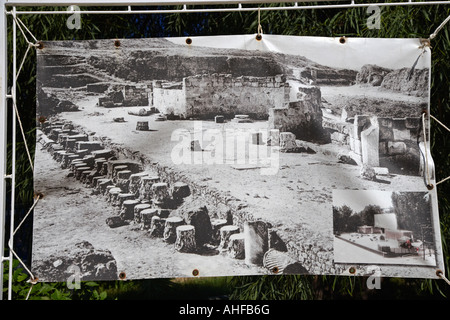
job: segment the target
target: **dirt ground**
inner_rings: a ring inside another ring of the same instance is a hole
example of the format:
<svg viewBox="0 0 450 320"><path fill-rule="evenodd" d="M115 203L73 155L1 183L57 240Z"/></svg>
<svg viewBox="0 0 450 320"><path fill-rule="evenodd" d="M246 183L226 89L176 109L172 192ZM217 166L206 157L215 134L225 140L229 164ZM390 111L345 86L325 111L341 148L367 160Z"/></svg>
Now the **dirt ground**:
<svg viewBox="0 0 450 320"><path fill-rule="evenodd" d="M242 260L232 259L216 252L211 252L215 259L207 255L181 253L175 250L173 245L166 243L161 239L150 237L135 224L126 225L118 228L109 228L104 220L115 213L114 208L106 202L104 197L99 195L92 195L92 189L84 187L81 183L67 176L69 171L60 169L59 165L47 152L37 152L36 163L41 163L36 169L36 184L45 191L44 197L38 203L35 210L39 213L34 215L34 225L36 229L34 236L33 256L41 259L57 252L69 251L79 242L88 241L97 249L108 249L116 259L118 272L125 272L128 279L134 279L184 277L191 277L194 269L199 270L199 276L213 276L218 274L229 275L236 275L236 270L245 275L265 272L260 267L246 265ZM37 275L41 280L45 282L45 275Z"/></svg>
<svg viewBox="0 0 450 320"><path fill-rule="evenodd" d="M386 183L365 180L360 177L360 168L354 165L338 163L337 154L346 150L331 144L321 146L310 144L316 154L300 153L277 153L276 174L264 175L259 168L238 170L229 164L175 164L170 154L181 141L171 139L176 132L216 129L222 132L228 129L247 134L256 130L267 130L267 122L241 123L227 122L219 125L212 121L202 121L200 130L195 121L155 121L156 115L142 117L128 114L129 108L96 108L97 96L88 96L77 102L82 111L59 114L62 119L66 119L83 128L95 139L106 139L115 146L138 151L153 161L181 172L188 177L235 197L248 204L253 216L272 223L286 239L295 239L297 230L309 229L325 242L332 242L332 189L379 190L414 190L423 185L422 177L395 175L381 177ZM91 195L91 189L84 187L72 178L67 178L67 171L59 168L57 163L46 153L36 151L35 186L45 195L36 208L33 256L45 257L55 250L68 249L77 242L87 240L96 248L110 250L117 261L119 271L125 271L128 278L150 278L155 277L192 276L192 270L198 269L201 276L258 274L265 273L262 269L245 265L242 261L230 259L221 255L210 256L175 252L173 247L157 239L151 239L133 225L112 229L106 225L105 219L112 214L111 208L102 197ZM150 131L135 131L137 121L149 121ZM113 122L115 117L124 117L125 122ZM267 145L262 145L259 151L266 152Z"/></svg>

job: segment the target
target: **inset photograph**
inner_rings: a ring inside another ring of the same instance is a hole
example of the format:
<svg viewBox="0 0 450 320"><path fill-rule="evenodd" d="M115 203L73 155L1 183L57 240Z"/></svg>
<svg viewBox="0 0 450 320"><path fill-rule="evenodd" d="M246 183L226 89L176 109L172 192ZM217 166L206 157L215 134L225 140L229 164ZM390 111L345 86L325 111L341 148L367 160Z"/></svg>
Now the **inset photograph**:
<svg viewBox="0 0 450 320"><path fill-rule="evenodd" d="M432 210L429 192L414 192L362 190L334 190L333 197L334 263L417 265L436 266L434 234L432 220Z"/></svg>

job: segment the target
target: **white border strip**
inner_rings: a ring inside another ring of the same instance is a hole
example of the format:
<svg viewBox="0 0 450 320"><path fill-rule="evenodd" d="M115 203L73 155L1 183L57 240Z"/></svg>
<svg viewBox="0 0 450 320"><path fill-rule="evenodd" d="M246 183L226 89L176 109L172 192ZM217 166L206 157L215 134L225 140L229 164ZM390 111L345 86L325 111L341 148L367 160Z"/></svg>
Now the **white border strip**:
<svg viewBox="0 0 450 320"><path fill-rule="evenodd" d="M6 258L3 257L4 253L4 247L6 208L6 191L7 149L7 70L7 22L6 9L1 0L0 1L0 27L0 124L0 154L2 158L0 161L0 227L0 273L3 279L3 268ZM0 300L3 300L3 280L0 283Z"/></svg>

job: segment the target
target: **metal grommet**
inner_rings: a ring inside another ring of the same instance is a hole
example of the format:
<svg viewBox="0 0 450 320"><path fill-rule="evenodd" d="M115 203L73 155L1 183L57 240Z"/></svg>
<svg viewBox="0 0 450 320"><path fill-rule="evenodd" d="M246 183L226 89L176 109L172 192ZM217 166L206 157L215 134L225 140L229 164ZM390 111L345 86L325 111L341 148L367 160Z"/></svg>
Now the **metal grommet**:
<svg viewBox="0 0 450 320"><path fill-rule="evenodd" d="M35 277L33 278L31 278L27 281L33 285L37 284L39 280L39 278Z"/></svg>
<svg viewBox="0 0 450 320"><path fill-rule="evenodd" d="M35 200L37 198L42 199L44 196L44 194L39 192L35 192L34 195Z"/></svg>
<svg viewBox="0 0 450 320"><path fill-rule="evenodd" d="M191 43L192 45L192 39L191 38L187 38L186 40L186 44L190 45Z"/></svg>
<svg viewBox="0 0 450 320"><path fill-rule="evenodd" d="M341 44L345 44L346 43L346 39L343 35L339 40L339 41Z"/></svg>
<svg viewBox="0 0 450 320"><path fill-rule="evenodd" d="M38 41L36 45L36 48L39 49L43 49L44 47L44 45L42 41Z"/></svg>
<svg viewBox="0 0 450 320"><path fill-rule="evenodd" d="M121 46L121 42L119 40L115 40L114 42L114 46L117 48Z"/></svg>
<svg viewBox="0 0 450 320"><path fill-rule="evenodd" d="M355 274L356 272L356 268L354 267L350 267L349 270L350 275L351 274Z"/></svg>
<svg viewBox="0 0 450 320"><path fill-rule="evenodd" d="M39 123L43 124L44 123L46 122L47 118L44 116L40 116L38 119Z"/></svg>
<svg viewBox="0 0 450 320"><path fill-rule="evenodd" d="M431 49L431 44L430 39L420 38L421 47L420 45L419 48L430 47Z"/></svg>
<svg viewBox="0 0 450 320"><path fill-rule="evenodd" d="M434 185L432 184L427 184L427 188L428 190L432 190L434 187Z"/></svg>
<svg viewBox="0 0 450 320"><path fill-rule="evenodd" d="M257 34L255 38L257 41L261 41L262 39L262 35L261 34Z"/></svg>
<svg viewBox="0 0 450 320"><path fill-rule="evenodd" d="M194 276L198 276L199 274L199 270L198 269L194 269L192 272L193 277Z"/></svg>
<svg viewBox="0 0 450 320"><path fill-rule="evenodd" d="M122 271L122 272L119 273L119 279L121 280L125 280L126 278L126 273Z"/></svg>
<svg viewBox="0 0 450 320"><path fill-rule="evenodd" d="M277 274L279 272L279 268L275 266L276 267L274 267L271 269L272 273Z"/></svg>
<svg viewBox="0 0 450 320"><path fill-rule="evenodd" d="M439 269L437 271L436 269L436 274L439 278L440 277L443 275L443 271Z"/></svg>

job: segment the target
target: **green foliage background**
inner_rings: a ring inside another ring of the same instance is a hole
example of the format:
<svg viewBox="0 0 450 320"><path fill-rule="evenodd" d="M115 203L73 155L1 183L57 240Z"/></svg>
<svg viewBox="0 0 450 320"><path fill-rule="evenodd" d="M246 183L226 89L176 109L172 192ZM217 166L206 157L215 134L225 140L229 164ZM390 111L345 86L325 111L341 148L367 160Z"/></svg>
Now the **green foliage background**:
<svg viewBox="0 0 450 320"><path fill-rule="evenodd" d="M78 290L68 290L64 283L34 284L29 299L149 299L194 297L201 298L218 295L225 295L231 299L398 299L413 298L430 299L446 299L450 294L449 286L441 280L382 278L381 290L367 290L365 278L330 276L284 276L229 277L225 278L197 279L187 282L178 282L167 279L119 282L82 283L82 288ZM257 33L257 10L250 12L194 13L177 13L145 15L82 15L82 28L70 30L66 26L67 15L21 15L20 19L39 40L77 40L106 38L188 36ZM288 10L280 11L261 11L261 24L264 32L283 35L338 37L427 38L450 13L450 7L442 5L428 6L405 6L381 7L381 29L369 29L366 22L369 15L365 8ZM450 65L449 23L431 43L432 49L431 113L445 124L450 124L449 87ZM30 151L34 151L35 131L35 69L36 56L33 48L27 58L17 84L18 104ZM33 201L33 177L26 154L22 137L18 132L16 147L16 207L29 208ZM431 149L436 167L437 180L450 176L450 133L433 121L431 125ZM450 180L439 185L437 189L438 194L442 237L446 269L444 273L449 274L450 204ZM13 265L13 299L26 299L30 286L27 275L19 265ZM31 242L31 230L29 226L15 237L15 244L28 248ZM22 36L17 34L18 62L27 48L27 44ZM8 172L11 172L11 144L8 148ZM103 7L89 9L120 10L125 8ZM44 9L66 11L66 7L48 7ZM3 279L6 288L8 266L6 266ZM9 28L9 47L12 48L12 32ZM17 10L28 10L40 8L17 8ZM278 6L284 4L266 4L263 6ZM13 23L9 15L9 26Z"/></svg>

